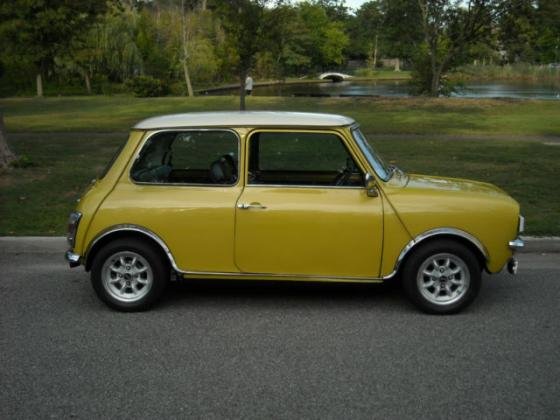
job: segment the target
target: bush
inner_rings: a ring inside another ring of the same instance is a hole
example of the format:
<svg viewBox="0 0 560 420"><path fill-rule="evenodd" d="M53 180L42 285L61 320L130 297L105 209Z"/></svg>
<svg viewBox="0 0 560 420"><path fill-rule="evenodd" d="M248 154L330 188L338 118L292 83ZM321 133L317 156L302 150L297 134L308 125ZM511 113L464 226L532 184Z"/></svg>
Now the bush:
<svg viewBox="0 0 560 420"><path fill-rule="evenodd" d="M169 90L168 85L164 82L162 80L154 78L150 76L137 76L124 82L127 90L133 92L136 97L152 97L163 96L167 94Z"/></svg>
<svg viewBox="0 0 560 420"><path fill-rule="evenodd" d="M10 162L10 166L14 168L22 168L22 169L36 166L36 164L26 155L22 155L15 159L14 161Z"/></svg>

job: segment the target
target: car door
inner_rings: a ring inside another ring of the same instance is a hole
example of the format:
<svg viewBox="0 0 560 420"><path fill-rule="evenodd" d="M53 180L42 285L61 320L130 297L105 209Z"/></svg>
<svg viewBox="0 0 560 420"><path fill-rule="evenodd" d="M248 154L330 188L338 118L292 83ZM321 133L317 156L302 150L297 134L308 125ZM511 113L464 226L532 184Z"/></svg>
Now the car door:
<svg viewBox="0 0 560 420"><path fill-rule="evenodd" d="M246 185L237 203L236 218L235 251L236 263L241 272L300 276L376 278L379 274L382 246L382 197L368 197L364 185L364 171L353 155L344 138L333 131L289 130L260 130L252 133L246 141Z"/></svg>

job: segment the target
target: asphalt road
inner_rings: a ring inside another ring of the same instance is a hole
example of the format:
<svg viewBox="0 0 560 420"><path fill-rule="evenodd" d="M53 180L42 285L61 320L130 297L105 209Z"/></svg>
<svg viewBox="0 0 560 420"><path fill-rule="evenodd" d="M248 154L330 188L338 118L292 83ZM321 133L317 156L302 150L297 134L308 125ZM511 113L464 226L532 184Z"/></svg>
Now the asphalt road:
<svg viewBox="0 0 560 420"><path fill-rule="evenodd" d="M309 285L280 283L199 283L172 286L159 306L150 312L130 314L112 312L96 299L83 269L68 269L60 254L38 250L13 250L0 245L0 419L59 418L368 418L427 419L450 418L483 418L556 419L560 417L560 254L521 254L521 270L517 278L504 274L486 278L479 298L466 312L453 316L428 316L414 310L395 289L376 286Z"/></svg>

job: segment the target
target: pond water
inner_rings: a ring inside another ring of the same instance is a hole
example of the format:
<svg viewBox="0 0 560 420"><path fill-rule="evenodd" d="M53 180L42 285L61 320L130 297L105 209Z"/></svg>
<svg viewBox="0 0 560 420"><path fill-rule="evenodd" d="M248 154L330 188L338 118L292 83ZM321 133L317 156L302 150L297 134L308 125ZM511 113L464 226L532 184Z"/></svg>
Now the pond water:
<svg viewBox="0 0 560 420"><path fill-rule="evenodd" d="M309 83L263 86L256 86L252 95L259 96L372 96L403 97L410 96L410 87L406 81L380 81L374 82L354 81L346 81L338 83L329 82L321 83ZM560 86L541 84L509 82L495 82L491 83L474 83L465 85L463 89L452 95L456 97L475 98L503 98L532 99L553 99L560 100ZM237 89L208 92L213 95L235 94Z"/></svg>

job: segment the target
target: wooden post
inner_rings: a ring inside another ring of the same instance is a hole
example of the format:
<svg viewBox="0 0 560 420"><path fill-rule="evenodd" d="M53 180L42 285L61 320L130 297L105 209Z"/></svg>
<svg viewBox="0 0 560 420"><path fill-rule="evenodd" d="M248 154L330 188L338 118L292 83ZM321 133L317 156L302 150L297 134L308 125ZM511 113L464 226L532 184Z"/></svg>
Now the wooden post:
<svg viewBox="0 0 560 420"><path fill-rule="evenodd" d="M10 162L16 159L16 157L9 147L7 143L7 139L6 135L4 122L3 118L3 114L0 113L0 168L2 169L8 166Z"/></svg>

